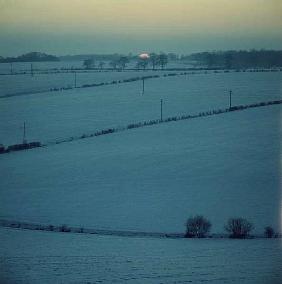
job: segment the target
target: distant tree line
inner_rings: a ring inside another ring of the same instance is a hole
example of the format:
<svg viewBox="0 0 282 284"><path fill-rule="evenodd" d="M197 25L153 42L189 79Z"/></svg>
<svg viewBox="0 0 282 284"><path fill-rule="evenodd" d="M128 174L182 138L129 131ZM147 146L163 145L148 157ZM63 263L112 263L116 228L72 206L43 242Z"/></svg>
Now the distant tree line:
<svg viewBox="0 0 282 284"><path fill-rule="evenodd" d="M85 69L102 69L107 65L108 68L119 69L125 69L129 62L136 62L135 69L143 69L152 68L153 70L158 69L164 69L169 61L188 62L196 66L212 68L238 69L245 68L263 68L282 67L282 50L253 50L255 49L247 51L243 50L237 51L233 50L227 51L218 51L194 53L190 55L180 55L173 53L150 53L150 58L141 58L137 55L130 53L128 55L116 54L95 54L67 55L58 57L39 52L31 52L15 57L0 57L0 63L19 62L59 61L82 61Z"/></svg>
<svg viewBox="0 0 282 284"><path fill-rule="evenodd" d="M71 55L67 55L61 56L58 58L62 61L83 61L87 59L91 59L95 61L109 61L118 59L121 55L117 53L112 53L114 54L87 54ZM128 57L130 57L133 55L129 54Z"/></svg>
<svg viewBox="0 0 282 284"><path fill-rule="evenodd" d="M145 70L146 68L150 67L154 70L160 68L163 70L168 63L169 59L169 57L167 54L163 53L158 54L154 53L150 53L148 58L138 58L137 61L135 68L137 69L141 69Z"/></svg>
<svg viewBox="0 0 282 284"><path fill-rule="evenodd" d="M109 68L116 70L125 70L128 65L131 61L136 63L133 68L140 70L140 69L144 70L150 68L154 70L159 69L164 69L168 63L169 60L172 56L172 54L168 55L164 53L157 54L152 52L147 58L142 58L138 56L125 56L123 55L111 57L107 64ZM97 69L101 70L105 67L106 63L101 60L97 60L97 57L93 56L83 59L83 67L86 69Z"/></svg>
<svg viewBox="0 0 282 284"><path fill-rule="evenodd" d="M19 56L17 57L9 57L3 58L5 57L0 57L0 63L22 62L35 62L52 61L59 61L61 60L57 57L52 55L44 54L46 53L35 52L31 52Z"/></svg>
<svg viewBox="0 0 282 284"><path fill-rule="evenodd" d="M195 53L191 55L181 57L182 60L189 60L193 61L198 65L203 65L211 68L216 67L220 67L228 69L245 68L260 67L265 68L278 67L282 67L282 51L268 50L261 50L239 51L234 51L223 51L207 52Z"/></svg>
<svg viewBox="0 0 282 284"><path fill-rule="evenodd" d="M185 235L180 233L160 233L140 232L108 230L98 230L89 228L79 227L71 227L65 224L61 225L43 224L37 224L33 223L12 221L0 219L0 226L4 227L22 229L46 231L68 233L74 233L95 234L117 236L123 236L127 237L132 236L147 236L179 238L207 238L205 237L214 238L225 238L226 236L221 235L216 237L215 235L207 235L211 227L211 223L207 219L202 216L197 216L191 217L187 220L187 232ZM232 218L228 220L226 229L229 234L228 237L237 239L256 238L255 236L251 236L250 233L253 228L253 226L250 222L245 219L241 218ZM275 232L273 228L268 226L264 228L264 234L259 237L267 238L282 238L281 234Z"/></svg>
<svg viewBox="0 0 282 284"><path fill-rule="evenodd" d="M130 62L130 59L126 56L120 56L116 58L114 58L108 62L108 68L124 70L129 62ZM102 70L106 64L104 61L98 61L97 63L94 57L90 57L92 58L88 58L83 61L83 67L86 69L97 69Z"/></svg>
<svg viewBox="0 0 282 284"><path fill-rule="evenodd" d="M62 61L83 61L90 58L97 62L98 61L115 61L119 59L120 57L125 56L131 61L135 61L138 60L139 55L130 53L128 54L122 54L114 53L112 54L89 54L71 55L67 55L61 56L58 58ZM163 53L162 51L162 54L166 54L166 57L167 55L169 61L175 61L179 59L180 59L179 55L174 53Z"/></svg>

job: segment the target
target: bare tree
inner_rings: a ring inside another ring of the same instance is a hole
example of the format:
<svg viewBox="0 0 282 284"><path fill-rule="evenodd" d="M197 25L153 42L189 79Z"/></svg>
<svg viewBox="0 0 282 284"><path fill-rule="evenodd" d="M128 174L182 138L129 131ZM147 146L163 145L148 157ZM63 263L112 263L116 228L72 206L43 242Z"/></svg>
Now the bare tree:
<svg viewBox="0 0 282 284"><path fill-rule="evenodd" d="M201 238L206 237L207 233L209 232L211 227L211 223L205 218L202 216L198 216L191 217L187 220L186 225L186 233L185 237L190 238Z"/></svg>
<svg viewBox="0 0 282 284"><path fill-rule="evenodd" d="M137 61L136 66L137 69L141 69L145 70L147 67L149 63L149 59L147 58L141 58Z"/></svg>
<svg viewBox="0 0 282 284"><path fill-rule="evenodd" d="M92 58L84 60L83 65L85 68L86 69L90 69L95 67L95 63L94 59L90 59Z"/></svg>
<svg viewBox="0 0 282 284"><path fill-rule="evenodd" d="M59 231L62 232L71 232L71 229L66 225L62 225L61 227L60 225Z"/></svg>
<svg viewBox="0 0 282 284"><path fill-rule="evenodd" d="M99 62L98 66L100 70L102 70L105 64L106 63L102 61L100 62Z"/></svg>
<svg viewBox="0 0 282 284"><path fill-rule="evenodd" d="M158 60L159 64L161 67L161 69L165 69L163 68L167 65L168 61L168 58L166 54L162 53L159 55L159 56Z"/></svg>
<svg viewBox="0 0 282 284"><path fill-rule="evenodd" d="M150 62L152 66L152 69L155 70L159 63L159 56L157 54L153 53L151 53L150 56Z"/></svg>
<svg viewBox="0 0 282 284"><path fill-rule="evenodd" d="M142 68L142 63L139 59L136 63L135 67L138 71L139 70Z"/></svg>
<svg viewBox="0 0 282 284"><path fill-rule="evenodd" d="M117 69L118 63L116 60L112 60L114 61L109 62L109 66L113 68L115 71Z"/></svg>
<svg viewBox="0 0 282 284"><path fill-rule="evenodd" d="M227 69L231 69L233 64L233 54L231 52L227 52L224 56L224 67Z"/></svg>
<svg viewBox="0 0 282 284"><path fill-rule="evenodd" d="M118 61L118 65L119 65L121 69L125 69L126 68L126 64L130 63L129 62L129 61L128 57L124 56L121 56Z"/></svg>
<svg viewBox="0 0 282 284"><path fill-rule="evenodd" d="M254 227L253 226L250 222L243 218L230 218L225 226L225 230L230 234L229 237L232 238L244 238L248 237L250 232L252 231Z"/></svg>

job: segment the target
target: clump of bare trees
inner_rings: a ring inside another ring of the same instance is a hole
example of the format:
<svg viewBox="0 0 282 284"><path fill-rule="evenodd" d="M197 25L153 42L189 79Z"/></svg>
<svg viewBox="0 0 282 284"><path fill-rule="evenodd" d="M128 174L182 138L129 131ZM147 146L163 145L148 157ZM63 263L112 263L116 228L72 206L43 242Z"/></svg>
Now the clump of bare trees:
<svg viewBox="0 0 282 284"><path fill-rule="evenodd" d="M85 69L90 69L95 68L95 60L92 58L88 58L90 59L86 59L83 61L83 65Z"/></svg>
<svg viewBox="0 0 282 284"><path fill-rule="evenodd" d="M252 231L254 227L252 223L243 218L230 218L225 226L225 230L229 233L229 237L232 238L237 238L241 239L246 238L248 237L250 232Z"/></svg>
<svg viewBox="0 0 282 284"><path fill-rule="evenodd" d="M98 65L99 69L102 70L103 70L105 63L106 62L100 61Z"/></svg>
<svg viewBox="0 0 282 284"><path fill-rule="evenodd" d="M123 70L127 67L126 66L130 61L128 57L126 56L121 56L118 60L117 62L119 67Z"/></svg>
<svg viewBox="0 0 282 284"><path fill-rule="evenodd" d="M138 69L142 69L144 70L148 67L149 63L149 58L139 58L136 64L136 68Z"/></svg>
<svg viewBox="0 0 282 284"><path fill-rule="evenodd" d="M188 238L202 238L206 237L206 236L210 230L211 226L211 223L205 218L202 216L198 215L193 217L188 218L187 222L186 223L186 233L185 237Z"/></svg>
<svg viewBox="0 0 282 284"><path fill-rule="evenodd" d="M264 236L267 238L271 238L275 237L275 233L273 228L269 226L267 226L266 228L265 226L264 232Z"/></svg>
<svg viewBox="0 0 282 284"><path fill-rule="evenodd" d="M186 225L186 229L185 238L199 238L212 237L212 235L208 235L210 231L212 225L210 221L201 215L195 215L197 216L192 216L187 219ZM228 234L228 238L240 239L244 239L253 237L250 234L254 228L253 224L247 220L243 218L230 218L224 226L225 230ZM276 234L274 230L271 226L267 226L264 229L263 237L268 238L277 238L282 236L277 233Z"/></svg>
<svg viewBox="0 0 282 284"><path fill-rule="evenodd" d="M157 68L161 68L163 70L168 63L168 55L164 53L159 54L153 53L152 53L147 57L143 58L139 58L136 64L136 69L141 69L145 70L150 64L152 68L154 70L156 70Z"/></svg>

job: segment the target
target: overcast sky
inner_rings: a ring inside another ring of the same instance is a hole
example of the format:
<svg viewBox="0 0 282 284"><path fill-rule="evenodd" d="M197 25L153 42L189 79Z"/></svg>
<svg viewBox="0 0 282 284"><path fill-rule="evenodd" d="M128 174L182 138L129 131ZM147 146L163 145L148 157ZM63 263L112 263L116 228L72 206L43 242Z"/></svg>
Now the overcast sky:
<svg viewBox="0 0 282 284"><path fill-rule="evenodd" d="M31 51L40 51L58 55L69 54L94 53L129 53L159 51L185 54L197 51L214 50L263 48L268 49L282 49L282 0L0 0L0 56L12 56Z"/></svg>

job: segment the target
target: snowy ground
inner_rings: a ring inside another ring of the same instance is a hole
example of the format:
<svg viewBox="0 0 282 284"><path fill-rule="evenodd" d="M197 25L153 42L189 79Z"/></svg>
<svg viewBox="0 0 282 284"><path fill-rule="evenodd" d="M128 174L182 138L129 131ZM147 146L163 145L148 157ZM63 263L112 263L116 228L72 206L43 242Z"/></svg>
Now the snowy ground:
<svg viewBox="0 0 282 284"><path fill-rule="evenodd" d="M30 74L14 75L10 75L0 76L0 98L2 97L18 95L26 95L30 93L39 93L43 91L48 91L55 88L71 88L75 87L75 79L76 81L76 86L80 87L84 85L89 84L109 83L113 81L117 81L132 78L145 76L160 75L171 72L165 71L126 71L128 70L122 71L88 71L83 70L76 73L71 72L65 73L40 74L36 74L32 77Z"/></svg>
<svg viewBox="0 0 282 284"><path fill-rule="evenodd" d="M27 127L27 140L46 142L53 140L67 138L73 136L80 136L85 133L92 133L102 128L115 127L119 125L126 125L132 122L160 118L160 99L163 99L163 117L191 113L196 113L210 109L225 108L229 106L229 89L233 89L233 105L244 104L280 99L282 98L282 72L277 73L235 73L191 75L178 77L170 77L146 80L145 95L141 96L142 81L123 84L59 92L55 92L18 97L2 98L0 105L0 143L7 145L22 142L23 124L25 120Z"/></svg>
<svg viewBox="0 0 282 284"><path fill-rule="evenodd" d="M12 69L14 73L12 75L10 63L0 63L0 98L2 97L14 95L24 95L29 93L33 93L47 91L54 88L71 87L75 87L75 76L74 71L76 71L76 86L79 87L86 84L94 84L110 82L114 80L121 80L135 77L146 76L168 73L176 73L169 71L162 71L160 68L153 71L151 69L145 70L134 70L135 66L135 61L126 67L131 69L120 70L114 71L105 69L101 70L89 70L83 69L82 62L78 61L73 62L40 62L32 63L33 69L33 76L31 76L31 63L13 63ZM179 63L172 63L168 64L167 68L181 68L190 67ZM78 68L81 70L75 70L70 68Z"/></svg>
<svg viewBox="0 0 282 284"><path fill-rule="evenodd" d="M67 68L69 69L74 68L82 68L83 66L83 62L82 60L80 61L63 61L43 62L13 62L12 65L12 70L15 72L30 72L30 68L32 63L34 69L39 70L37 69L44 70L56 69ZM3 74L9 74L11 70L11 64L9 63L0 63L0 73Z"/></svg>
<svg viewBox="0 0 282 284"><path fill-rule="evenodd" d="M258 233L262 232L264 226L270 225L279 230L281 223L281 170L280 166L281 152L281 106L277 105L185 121L175 122L52 146L2 155L0 161L0 172L4 178L0 180L0 198L1 218L50 224L65 224L91 227L99 229L116 229L161 232L183 232L186 218L194 214L203 214L209 218L213 224L213 232L223 232L223 225L229 217L242 216L253 222Z"/></svg>
<svg viewBox="0 0 282 284"><path fill-rule="evenodd" d="M41 71L58 69L56 70L67 69L74 69L80 68L78 69L84 68L83 64L83 60L78 60L74 61L65 61L43 62L16 62L12 63L12 68L13 72L30 72L31 64L33 65L33 68L36 72ZM192 67L191 62L179 61L169 61L166 67L169 68L187 68ZM10 74L11 70L11 63L0 63L0 74ZM133 60L125 67L130 68L136 68L136 61ZM101 61L105 62L104 68L109 68L109 61L108 61L101 60ZM96 68L100 61L100 60L96 60ZM148 67L152 68L151 66Z"/></svg>
<svg viewBox="0 0 282 284"><path fill-rule="evenodd" d="M243 217L255 224L255 233L262 233L264 227L269 225L281 232L281 146L281 104L189 120L168 123L42 148L0 155L0 218L46 224L63 224L100 229L142 231L149 232L185 232L185 220L191 215L202 214L211 220L213 233L221 233L228 217ZM190 283L238 283L281 284L281 240L184 240L109 237L16 230L0 228L0 282L17 283L100 283ZM228 90L233 89L233 104L242 104L281 99L281 73L225 73L161 78L146 81L145 95L141 96L141 82L93 88L6 98L0 98L0 142L6 145L22 142L22 121L27 123L27 139L46 142L90 132L104 128L127 124L132 122L159 118L160 98L164 101L164 117L228 107Z"/></svg>
<svg viewBox="0 0 282 284"><path fill-rule="evenodd" d="M0 228L1 243L0 248L0 269L1 283L110 283L227 283L258 284L279 284L282 278L282 249L281 240L276 239L268 240L206 240L131 238L109 237L64 233L39 232Z"/></svg>

